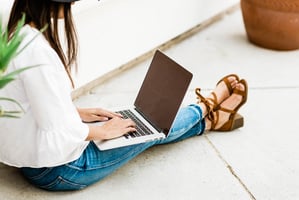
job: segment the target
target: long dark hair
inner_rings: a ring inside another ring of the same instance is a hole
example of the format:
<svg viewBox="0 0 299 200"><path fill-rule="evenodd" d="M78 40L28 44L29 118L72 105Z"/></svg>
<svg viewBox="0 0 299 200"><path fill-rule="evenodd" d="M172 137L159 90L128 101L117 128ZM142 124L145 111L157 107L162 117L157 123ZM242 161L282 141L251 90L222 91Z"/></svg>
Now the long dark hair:
<svg viewBox="0 0 299 200"><path fill-rule="evenodd" d="M50 0L15 0L10 16L8 26L8 30L11 35L16 28L17 22L21 19L23 14L25 14L26 19L25 23L27 24L31 23L39 30L43 28L48 24L48 27L43 33L46 39L54 50L55 50L62 62L74 88L74 84L71 75L71 66L77 67L77 58L78 46L77 37L72 15L71 8L71 3L64 3L54 2ZM61 8L63 8L64 16L64 26L67 45L67 49L65 53L64 51L59 37L59 31L58 20L59 12Z"/></svg>

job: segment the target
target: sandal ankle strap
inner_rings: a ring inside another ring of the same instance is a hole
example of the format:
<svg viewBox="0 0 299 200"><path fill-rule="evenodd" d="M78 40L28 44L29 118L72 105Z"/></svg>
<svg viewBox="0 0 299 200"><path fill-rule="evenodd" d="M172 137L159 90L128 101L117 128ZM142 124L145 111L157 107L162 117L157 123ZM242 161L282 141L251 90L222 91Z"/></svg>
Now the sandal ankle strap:
<svg viewBox="0 0 299 200"><path fill-rule="evenodd" d="M215 112L219 106L217 102L217 97L215 93L214 92L210 93L213 95L213 98L206 98L202 96L200 92L201 90L200 88L197 88L196 87L195 92L197 96L200 101L201 102L206 106L207 110L207 117L211 122L213 127L217 123L216 121L217 117L215 117Z"/></svg>

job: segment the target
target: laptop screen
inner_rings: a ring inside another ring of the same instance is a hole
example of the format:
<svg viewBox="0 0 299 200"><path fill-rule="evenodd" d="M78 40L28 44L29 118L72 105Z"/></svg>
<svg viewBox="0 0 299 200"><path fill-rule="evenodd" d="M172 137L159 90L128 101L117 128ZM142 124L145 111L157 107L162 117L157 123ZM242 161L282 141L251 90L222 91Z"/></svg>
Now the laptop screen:
<svg viewBox="0 0 299 200"><path fill-rule="evenodd" d="M192 74L160 51L157 50L153 58L145 78L140 89L135 101L134 105L139 113L143 115L155 128L161 132L168 133L174 120L180 106L187 90L192 79Z"/></svg>

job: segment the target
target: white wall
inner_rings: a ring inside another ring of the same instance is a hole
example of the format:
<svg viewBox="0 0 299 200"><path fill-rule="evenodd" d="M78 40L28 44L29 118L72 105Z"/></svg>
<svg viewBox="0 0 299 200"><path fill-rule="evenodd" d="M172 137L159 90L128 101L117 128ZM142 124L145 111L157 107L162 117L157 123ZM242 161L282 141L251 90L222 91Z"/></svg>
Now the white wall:
<svg viewBox="0 0 299 200"><path fill-rule="evenodd" d="M79 37L80 43L79 70L76 76L76 86L79 87L120 66L165 42L170 39L180 34L228 7L238 2L240 0L141 0L82 0L75 3L73 9ZM13 0L0 0L0 13L4 14L4 20L5 20Z"/></svg>
<svg viewBox="0 0 299 200"><path fill-rule="evenodd" d="M90 81L112 70L174 37L180 34L228 7L238 2L240 0L157 0L103 0L99 2L92 0L87 0L76 3L74 9L78 32L80 37L81 53L80 67L77 82L77 86L81 86Z"/></svg>

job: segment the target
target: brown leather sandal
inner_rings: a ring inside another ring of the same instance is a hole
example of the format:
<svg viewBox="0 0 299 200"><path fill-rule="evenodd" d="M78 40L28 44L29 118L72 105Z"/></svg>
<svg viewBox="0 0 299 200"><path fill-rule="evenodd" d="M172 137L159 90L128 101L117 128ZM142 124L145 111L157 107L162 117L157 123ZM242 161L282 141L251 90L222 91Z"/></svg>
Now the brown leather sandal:
<svg viewBox="0 0 299 200"><path fill-rule="evenodd" d="M242 84L243 84L245 88L242 90L236 89L238 88L233 89L233 93L237 94L242 96L242 100L236 108L232 110L221 107L221 105L220 104L219 109L214 111L214 115L213 119L215 120L211 120L209 119L211 122L211 130L218 131L231 131L233 130L244 126L244 120L243 116L237 113L241 106L245 104L247 100L248 92L248 87L247 82L243 79L238 82ZM223 124L220 128L215 128L218 122L219 116L219 111L230 113L230 115L228 121Z"/></svg>
<svg viewBox="0 0 299 200"><path fill-rule="evenodd" d="M229 90L229 94L232 94L233 93L233 89L228 79L230 77L235 77L238 82L239 82L240 79L239 79L238 75L234 74L230 74L226 76L219 80L217 84L215 85L217 86L219 84L223 81L226 85L227 89Z"/></svg>
<svg viewBox="0 0 299 200"><path fill-rule="evenodd" d="M211 127L210 131L214 131L225 132L234 130L240 128L244 126L244 117L238 113L237 113L233 110L226 109L222 108L221 108L213 113L217 114L216 115L216 117L214 117L214 121L210 120L211 122ZM219 111L227 112L230 113L230 116L227 122L224 123L221 127L216 129L216 126L218 122L219 116Z"/></svg>
<svg viewBox="0 0 299 200"><path fill-rule="evenodd" d="M211 93L213 97L214 98L206 98L201 95L200 92L201 89L196 87L195 92L197 96L197 100L198 98L199 100L197 103L203 102L206 105L208 113L208 117L211 121L213 117L213 112L218 109L219 109L219 104L223 103L218 101L216 94L213 92ZM233 89L229 80L227 79L230 77L235 77L237 81L239 81L239 77L235 74L230 74L220 79L216 85L216 86L220 84L223 81L225 84L229 92L229 96L230 95L233 93Z"/></svg>
<svg viewBox="0 0 299 200"><path fill-rule="evenodd" d="M219 105L218 103L216 94L213 92L211 93L213 97L214 98L206 98L202 96L200 92L201 90L200 88L196 88L195 90L196 96L197 94L197 99L199 99L198 103L202 102L206 107L207 109L207 116L210 121L214 121L215 120L214 117L214 112L217 108Z"/></svg>
<svg viewBox="0 0 299 200"><path fill-rule="evenodd" d="M246 103L248 94L248 89L247 82L243 79L238 82L244 85L244 90L240 90L236 88L232 90L232 94L233 93L243 96L242 100L236 108L232 110L222 107L218 104L216 95L213 91L212 93L213 99L211 98L207 98L203 97L200 93L200 89L196 88L195 92L200 100L207 108L207 113L208 111L207 117L211 122L211 131L220 131L222 132L227 131L231 131L233 130L244 126L244 120L243 116L237 113L240 107ZM219 118L219 111L230 113L230 115L228 121L224 123L221 127L216 129L216 126L218 122Z"/></svg>

